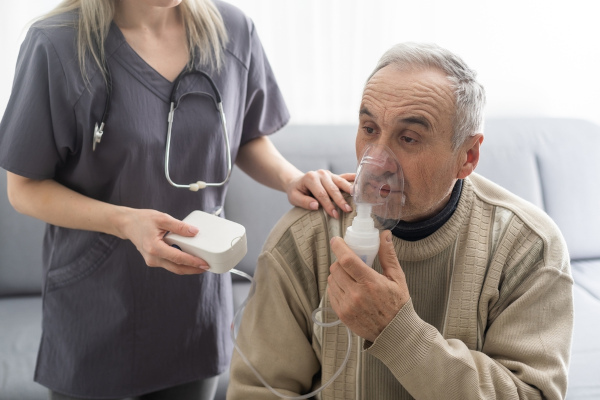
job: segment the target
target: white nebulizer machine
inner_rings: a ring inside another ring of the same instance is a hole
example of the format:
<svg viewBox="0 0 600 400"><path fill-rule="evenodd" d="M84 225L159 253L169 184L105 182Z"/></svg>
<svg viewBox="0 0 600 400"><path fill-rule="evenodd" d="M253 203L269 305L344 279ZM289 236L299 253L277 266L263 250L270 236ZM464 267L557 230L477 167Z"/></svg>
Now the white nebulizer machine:
<svg viewBox="0 0 600 400"><path fill-rule="evenodd" d="M353 185L352 194L357 213L344 235L345 242L370 268L379 250L379 229L391 229L399 222L404 201L404 181L401 167L392 151L384 145L370 145L365 149L357 170L357 174ZM255 281L250 275L232 268L246 255L246 239L244 227L216 216L198 211L194 211L183 221L199 227L201 233L191 238L173 234L165 235L165 241L169 244L174 245L186 252L197 256L206 260L210 267L209 271L217 273L231 272L242 276L251 281L251 288L248 296L234 316L230 331L234 346L240 356L263 385L280 398L291 399L305 399L313 397L330 385L343 371L350 357L352 342L352 332L347 328L348 345L344 359L340 367L327 382L313 392L298 396L289 396L278 391L269 384L254 367L237 344L235 329L243 309L255 292ZM338 319L332 322L322 322L323 312L335 314L331 308L318 308L312 312L312 321L321 328L334 327L342 322ZM203 231L210 234L202 235Z"/></svg>
<svg viewBox="0 0 600 400"><path fill-rule="evenodd" d="M198 211L192 211L182 222L195 226L201 231L194 237L186 237L168 232L164 239L166 243L194 256L201 258L207 262L210 267L208 271L219 274L229 271L239 263L245 255L247 251L246 231L244 226L209 213Z"/></svg>

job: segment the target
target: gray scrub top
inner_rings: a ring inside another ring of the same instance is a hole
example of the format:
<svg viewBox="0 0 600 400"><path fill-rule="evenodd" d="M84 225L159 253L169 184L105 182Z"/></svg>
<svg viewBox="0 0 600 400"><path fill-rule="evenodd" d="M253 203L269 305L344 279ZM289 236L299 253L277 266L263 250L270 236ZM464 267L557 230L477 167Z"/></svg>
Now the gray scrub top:
<svg viewBox="0 0 600 400"><path fill-rule="evenodd" d="M79 397L128 397L220 374L228 367L232 348L228 332L232 317L231 280L229 274L176 275L160 268L148 268L132 242L101 233L47 226L44 244L43 331L34 380L55 391ZM132 50L115 24L111 26L105 47L113 83L110 109L102 141L92 153L93 125L101 119L106 99L104 80L92 60L88 62L89 88L82 79L76 54L74 29L64 24L77 18L76 14L67 14L34 24L21 46L12 93L0 127L0 167L16 174L35 179L53 179L82 194L109 203L138 208L156 209L181 219L194 210L210 210L224 202L225 188L207 188L196 193L172 187L164 177L164 157L170 96L173 84L157 73ZM252 22L235 7L216 1L225 22L229 37L224 56L224 67L219 73L200 67L210 75L220 91L227 120L233 161L241 145L256 137L274 133L290 119L288 113ZM210 98L199 95L186 96L176 111L172 137L170 175L175 182L221 182L226 174L226 153L218 114ZM195 90L213 94L206 80L197 74L183 79L176 97Z"/></svg>

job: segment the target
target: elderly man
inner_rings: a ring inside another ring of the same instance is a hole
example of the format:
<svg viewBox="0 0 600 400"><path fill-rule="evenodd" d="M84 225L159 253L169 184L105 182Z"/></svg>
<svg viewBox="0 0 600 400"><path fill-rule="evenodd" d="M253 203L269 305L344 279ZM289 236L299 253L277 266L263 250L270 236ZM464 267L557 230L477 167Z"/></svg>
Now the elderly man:
<svg viewBox="0 0 600 400"><path fill-rule="evenodd" d="M292 210L281 219L266 242L256 272L257 289L244 314L237 342L250 363L275 390L290 397L310 393L331 378L342 365L348 344L345 325L353 335L350 358L339 377L319 395L324 399L470 399L563 398L566 392L572 324L572 281L567 248L557 227L544 212L473 172L479 161L485 93L474 74L459 57L435 45L399 44L390 49L382 58L363 89L355 151L359 158L368 144L384 144L392 150L404 171L404 202L401 222L390 231L381 232L379 252L372 269L362 262L341 239L354 214L336 220L321 211ZM232 362L228 399L275 399L236 352ZM310 314L319 307L331 307L344 324L324 328L314 323Z"/></svg>

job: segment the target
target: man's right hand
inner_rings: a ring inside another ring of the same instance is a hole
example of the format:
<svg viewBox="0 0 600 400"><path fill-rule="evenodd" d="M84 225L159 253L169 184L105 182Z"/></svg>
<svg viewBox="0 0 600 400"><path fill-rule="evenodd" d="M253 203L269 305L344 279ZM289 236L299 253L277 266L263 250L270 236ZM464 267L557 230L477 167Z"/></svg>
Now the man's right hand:
<svg viewBox="0 0 600 400"><path fill-rule="evenodd" d="M383 271L379 273L364 263L346 244L342 238L334 237L331 241L331 247L337 259L331 266L327 289L331 305L341 321L353 332L364 339L373 342L410 298L405 276L397 258L392 240L392 235L390 231L385 231L380 234L379 260Z"/></svg>

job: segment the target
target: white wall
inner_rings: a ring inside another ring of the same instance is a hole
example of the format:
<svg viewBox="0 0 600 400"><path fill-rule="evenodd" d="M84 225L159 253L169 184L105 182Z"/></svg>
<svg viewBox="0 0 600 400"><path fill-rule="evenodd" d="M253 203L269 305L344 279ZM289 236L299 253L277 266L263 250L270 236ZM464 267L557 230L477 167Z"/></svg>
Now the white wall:
<svg viewBox="0 0 600 400"><path fill-rule="evenodd" d="M383 0L229 0L253 18L290 109L293 123L354 123L364 80L382 53L394 43L402 41L420 41L435 42L459 54L477 71L488 95L487 115L536 115L585 118L600 124L600 4L597 0L424 0L415 1ZM3 59L0 77L0 114L4 110L10 91L18 46L23 37L23 26L28 20L52 7L58 0L29 0L0 3L0 53Z"/></svg>
<svg viewBox="0 0 600 400"><path fill-rule="evenodd" d="M26 33L26 25L34 18L48 11L59 2L56 0L38 0L14 1L0 0L0 53L1 57L0 68L0 117L3 115L9 98L12 86L17 57L20 45Z"/></svg>

